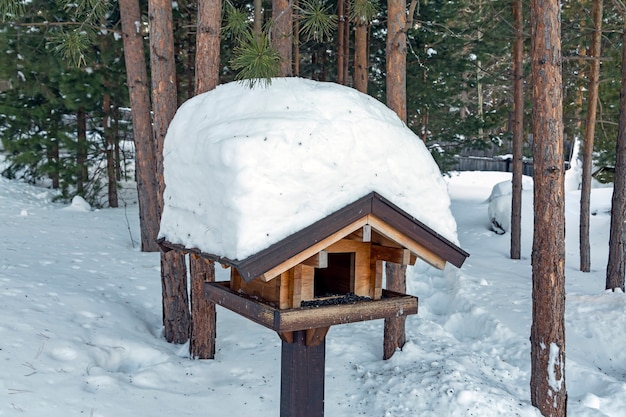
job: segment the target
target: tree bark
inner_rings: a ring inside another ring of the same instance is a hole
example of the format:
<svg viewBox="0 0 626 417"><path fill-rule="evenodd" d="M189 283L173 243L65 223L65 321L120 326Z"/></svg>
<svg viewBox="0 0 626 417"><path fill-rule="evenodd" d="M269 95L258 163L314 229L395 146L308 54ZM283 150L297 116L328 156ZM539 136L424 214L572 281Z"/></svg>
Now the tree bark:
<svg viewBox="0 0 626 417"><path fill-rule="evenodd" d="M625 280L626 262L625 258L626 241L626 229L624 223L626 219L626 10L621 10L623 22L622 47L621 78L620 111L618 133L616 144L616 154L614 188L612 198L610 233L609 244L609 253L606 278L606 289L614 290L619 289L625 292Z"/></svg>
<svg viewBox="0 0 626 417"><path fill-rule="evenodd" d="M162 301L162 306L164 330L164 336L167 341L171 343L181 344L185 343L189 340L190 328L190 315L188 298L187 293L187 276L185 257L183 251L172 250L161 252L161 263Z"/></svg>
<svg viewBox="0 0 626 417"><path fill-rule="evenodd" d="M214 263L191 254L190 260L191 294L191 332L190 353L192 357L202 359L213 359L215 354L216 322L215 304L205 299L203 287L205 282L211 282L215 280ZM196 70L195 74L196 95L213 89L219 84L220 58L221 2L210 0L200 0L198 4L198 27L196 41ZM255 1L255 29L260 31L262 19L262 1Z"/></svg>
<svg viewBox="0 0 626 417"><path fill-rule="evenodd" d="M163 146L168 127L177 109L176 74L174 51L172 4L171 0L149 0L150 47L150 60L152 83L152 102L154 138L156 157L156 169L159 188L158 187L159 215L162 211L164 183L163 176Z"/></svg>
<svg viewBox="0 0 626 417"><path fill-rule="evenodd" d="M386 96L387 106L396 112L400 118L406 123L407 118L406 103L406 35L404 31L406 23L406 0L389 0L388 5L387 49L387 60L386 67L387 77Z"/></svg>
<svg viewBox="0 0 626 417"><path fill-rule="evenodd" d="M368 56L367 52L368 48L367 46L368 36L367 37L368 30L368 26L365 22L360 22L356 24L355 35L354 67L354 88L363 93L367 94L368 86Z"/></svg>
<svg viewBox="0 0 626 417"><path fill-rule="evenodd" d="M345 50L344 45L346 41L344 33L346 29L346 17L345 13L344 0L338 0L337 4L338 20L338 33L337 37L338 41L337 50L337 83L343 85L347 85L346 79L346 75L344 71L345 53L344 55Z"/></svg>
<svg viewBox="0 0 626 417"><path fill-rule="evenodd" d="M158 200L158 184L156 174L156 159L151 126L149 84L144 52L140 9L138 0L119 0L123 36L124 54L130 100L136 163L136 176L138 195L141 238L141 250L151 252L158 251L157 238L159 229L160 215Z"/></svg>
<svg viewBox="0 0 626 417"><path fill-rule="evenodd" d="M198 3L198 10L196 46L195 95L214 89L219 83L220 55L221 6L221 1L207 0L200 0ZM255 25L257 16L256 9L257 5L255 2Z"/></svg>
<svg viewBox="0 0 626 417"><path fill-rule="evenodd" d="M603 0L593 0L593 12L594 28L590 52L591 59L590 64L587 110L585 129L585 136L583 152L582 184L581 188L580 211L579 233L580 243L580 270L583 272L589 272L591 268L589 231L590 217L590 200L592 173L594 140L598 97L600 65L602 25L603 5Z"/></svg>
<svg viewBox="0 0 626 417"><path fill-rule="evenodd" d="M83 107L79 107L76 112L77 124L77 138L76 161L77 168L76 173L77 177L76 182L76 190L79 195L84 196L85 190L85 185L88 180L88 175L86 161L87 163L87 151L88 147L87 142L87 115Z"/></svg>
<svg viewBox="0 0 626 417"><path fill-rule="evenodd" d="M513 133L512 187L511 222L511 238L510 255L511 259L520 259L521 255L521 216L522 194L523 160L523 128L524 106L524 92L523 87L524 81L523 58L524 39L523 30L523 6L521 0L512 0L515 38L513 48L513 121L512 125Z"/></svg>
<svg viewBox="0 0 626 417"><path fill-rule="evenodd" d="M272 14L274 21L272 29L272 44L280 54L281 58L280 75L284 77L292 76L293 72L292 68L293 52L292 17L292 10L289 0L272 0Z"/></svg>
<svg viewBox="0 0 626 417"><path fill-rule="evenodd" d="M388 5L387 51L387 62L386 67L387 77L386 96L387 106L396 112L402 121L407 122L406 101L406 35L404 31L406 23L406 0L389 0ZM384 350L383 355L384 359L389 359L397 349L401 349L405 342L405 317L385 319ZM387 288L393 291L406 292L406 267L404 266L386 263Z"/></svg>
<svg viewBox="0 0 626 417"><path fill-rule="evenodd" d="M532 60L533 90L533 108L534 206L534 225L532 259L533 301L531 335L531 402L544 416L561 417L566 416L567 397L565 379L565 337L564 320L565 298L565 242L563 130L562 101L562 62L560 32L560 5L558 0L532 0L531 7Z"/></svg>
<svg viewBox="0 0 626 417"><path fill-rule="evenodd" d="M204 294L204 282L215 282L215 271L214 262L192 254L190 259L191 301L191 329L190 354L192 358L203 359L213 359L215 355L216 323L216 309L215 304L207 300Z"/></svg>
<svg viewBox="0 0 626 417"><path fill-rule="evenodd" d="M174 44L171 0L149 0L150 47L150 54L152 82L153 121L155 142L157 177L159 187L158 198L159 214L163 208L163 193L165 185L163 175L163 146L168 127L177 109L176 76L174 53ZM184 255L178 251L170 251L162 253L163 320L166 338L169 342L183 343L188 340L190 331L187 286L187 275Z"/></svg>
<svg viewBox="0 0 626 417"><path fill-rule="evenodd" d="M116 173L115 145L116 139L115 131L111 127L112 120L111 109L111 98L109 93L105 92L103 95L103 126L104 138L106 146L107 176L108 205L113 208L118 207L117 180Z"/></svg>
<svg viewBox="0 0 626 417"><path fill-rule="evenodd" d="M384 332L383 359L386 360L392 357L396 350L402 349L406 341L405 328L406 316L398 317L384 319ZM386 285L388 290L402 293L406 293L406 266L387 262L385 265Z"/></svg>
<svg viewBox="0 0 626 417"><path fill-rule="evenodd" d="M253 29L253 33L259 36L262 32L263 18L263 9L262 5L263 1L261 0L254 0L253 6L254 8ZM220 2L213 2L215 3L222 3ZM209 0L210 4L212 1Z"/></svg>

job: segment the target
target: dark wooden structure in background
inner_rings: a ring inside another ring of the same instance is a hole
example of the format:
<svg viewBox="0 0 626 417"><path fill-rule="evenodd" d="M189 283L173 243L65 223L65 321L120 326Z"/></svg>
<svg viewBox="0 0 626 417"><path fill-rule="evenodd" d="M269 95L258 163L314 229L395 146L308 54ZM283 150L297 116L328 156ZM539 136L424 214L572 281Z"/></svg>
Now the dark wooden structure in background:
<svg viewBox="0 0 626 417"><path fill-rule="evenodd" d="M448 262L460 268L469 253L467 253L377 193L373 192L269 247L243 260L235 260L170 243L165 238L160 243L164 250L177 250L231 267L230 282L204 282L204 294L207 299L277 332L282 341L281 386L281 417L318 417L324 414L324 379L326 335L331 325L384 318L388 320L417 313L418 301L416 297L385 290L383 286L383 262L412 266L418 258L441 270Z"/></svg>

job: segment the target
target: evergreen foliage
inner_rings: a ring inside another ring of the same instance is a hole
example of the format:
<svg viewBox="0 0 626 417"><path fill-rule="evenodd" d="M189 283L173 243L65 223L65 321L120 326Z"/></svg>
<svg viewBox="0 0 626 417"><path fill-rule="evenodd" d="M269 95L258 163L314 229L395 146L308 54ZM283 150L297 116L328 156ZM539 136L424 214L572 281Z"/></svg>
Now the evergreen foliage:
<svg viewBox="0 0 626 417"><path fill-rule="evenodd" d="M95 206L103 205L101 191L105 177L106 143L102 136L107 126L101 125L106 111L109 115L117 113L112 109L103 109L103 96L106 92L110 97L114 108L125 106L127 102L121 46L114 36L113 27L116 23L115 9L109 9L104 15L100 9L104 5L111 6L105 1L82 1L68 5L62 2L37 1L26 3L21 16L5 15L6 20L0 32L0 47L5 53L5 58L0 66L0 79L6 82L8 87L0 92L0 138L8 163L1 174L13 178L21 178L30 182L42 181L59 190L61 198L68 199L79 193ZM77 114L86 114L85 141L79 139L81 130ZM86 23L97 16L100 20L99 29ZM63 44L60 39L71 39L69 44ZM83 18L75 13L87 13Z"/></svg>
<svg viewBox="0 0 626 417"><path fill-rule="evenodd" d="M76 112L82 107L88 114L90 137L88 151L89 172L93 177L101 168L105 146L102 138L103 94L110 91L115 108L126 106L127 100L121 44L114 32L118 29L116 3L109 0L43 1L20 2L0 0L0 48L6 52L0 67L0 87L0 98L2 131L0 138L9 158L5 175L24 177L31 181L56 178L68 197L74 193L79 170L75 167L77 148ZM510 141L512 17L509 0L430 0L418 2L411 25L407 30L407 123L426 143L444 170L452 167L457 154L508 154ZM226 0L224 4L221 53L221 81L246 80L250 84L265 82L278 74L279 58L270 43L271 1L263 0L264 27L262 35L252 36L253 6L252 0ZM591 34L591 1L565 0L562 7L564 111L566 138L569 143L584 130L588 61L585 56ZM300 0L294 3L299 33L299 76L324 81L335 81L337 72L338 17L337 0ZM610 167L614 164L619 104L619 69L621 42L621 16L612 2L605 2L599 110L595 142L595 164ZM353 0L348 2L352 24L360 16L367 16L370 26L368 93L380 100L385 101L385 77L386 1ZM179 103L189 98L193 93L194 28L197 9L194 0L179 0L174 8ZM530 117L525 117L526 134L530 133ZM528 32L528 8L524 12ZM526 92L528 103L532 92L529 87ZM533 82L527 74L526 86ZM58 145L59 157L54 157Z"/></svg>

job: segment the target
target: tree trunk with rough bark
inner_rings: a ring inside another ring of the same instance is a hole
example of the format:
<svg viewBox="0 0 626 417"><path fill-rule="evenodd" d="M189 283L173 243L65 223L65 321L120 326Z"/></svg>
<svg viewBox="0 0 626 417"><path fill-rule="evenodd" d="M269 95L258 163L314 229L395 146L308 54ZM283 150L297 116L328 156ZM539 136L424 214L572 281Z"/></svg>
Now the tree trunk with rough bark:
<svg viewBox="0 0 626 417"><path fill-rule="evenodd" d="M406 103L406 34L404 31L406 23L406 0L390 0L388 4L387 50L386 76L386 96L387 106L396 112L401 119L406 122L407 118Z"/></svg>
<svg viewBox="0 0 626 417"><path fill-rule="evenodd" d="M291 5L289 0L272 0L272 15L274 20L272 30L272 44L279 53L281 57L280 75L284 77L290 77L293 73L292 67L293 53L293 33L292 26L293 22Z"/></svg>
<svg viewBox="0 0 626 417"><path fill-rule="evenodd" d="M368 86L368 44L368 24L361 22L356 24L355 31L354 71L354 88L363 93L367 94Z"/></svg>
<svg viewBox="0 0 626 417"><path fill-rule="evenodd" d="M591 266L590 242L589 237L590 213L590 198L593 163L593 154L597 107L599 83L602 25L603 4L603 0L593 0L593 12L594 30L592 34L592 39L590 51L590 66L588 92L587 113L586 117L584 147L582 155L583 159L582 180L580 207L579 237L580 239L580 270L583 272L590 272Z"/></svg>
<svg viewBox="0 0 626 417"><path fill-rule="evenodd" d="M521 255L521 216L522 194L523 160L523 128L524 106L524 92L523 88L524 82L523 57L524 40L523 29L523 6L521 0L513 0L513 13L515 38L513 48L513 146L512 175L511 232L511 238L510 255L511 259L520 259Z"/></svg>
<svg viewBox="0 0 626 417"><path fill-rule="evenodd" d="M338 0L337 4L338 24L338 33L337 38L338 42L337 49L337 83L339 84L346 85L347 83L344 63L346 58L344 53L345 51L344 45L346 41L346 36L345 38L344 31L346 30L347 20L345 13L345 0Z"/></svg>
<svg viewBox="0 0 626 417"><path fill-rule="evenodd" d="M213 359L215 355L216 323L216 306L205 297L204 292L204 283L215 281L215 271L214 262L192 254L190 255L191 307L191 327L190 354L192 358L203 359Z"/></svg>
<svg viewBox="0 0 626 417"><path fill-rule="evenodd" d="M216 313L215 304L206 299L203 288L205 282L215 282L214 262L206 260L195 255L190 255L191 303L191 329L190 354L192 358L207 359L213 359L215 354L216 322ZM200 0L198 4L198 26L196 42L196 70L195 74L196 95L213 89L219 84L221 3L210 0ZM255 28L258 19L262 20L261 1L255 1ZM259 21L259 33L261 25Z"/></svg>
<svg viewBox="0 0 626 417"><path fill-rule="evenodd" d="M565 240L563 131L562 108L562 61L560 31L560 5L558 0L533 0L531 4L531 30L532 44L534 167L534 225L532 259L532 296L531 355L531 402L545 416L566 417L567 397L565 378L565 331L564 322L565 300Z"/></svg>
<svg viewBox="0 0 626 417"><path fill-rule="evenodd" d="M136 163L136 176L138 195L141 238L141 250L151 252L158 251L157 238L159 229L160 215L158 199L158 184L156 174L156 158L151 126L149 84L144 51L140 9L138 0L119 0L120 13L122 26L125 62L130 100Z"/></svg>
<svg viewBox="0 0 626 417"><path fill-rule="evenodd" d="M221 2L212 0L199 0L198 5L198 11L196 43L195 95L214 89L219 84L220 52L221 9ZM256 4L255 2L255 25L257 15Z"/></svg>
<svg viewBox="0 0 626 417"><path fill-rule="evenodd" d="M164 337L169 343L184 344L189 340L190 328L191 323L187 288L187 274L185 256L182 251L172 250L161 251L161 271L162 295L162 306L164 330ZM180 278L185 276L185 280Z"/></svg>
<svg viewBox="0 0 626 417"><path fill-rule="evenodd" d="M165 186L163 176L163 146L168 127L177 109L176 75L174 53L174 46L172 4L170 0L149 0L150 47L150 54L152 81L153 125L155 141L157 177L159 186L159 214L163 211L163 191ZM184 253L180 251L161 251L161 258L163 297L163 307L165 334L168 341L176 343L183 343L188 340L190 331L187 286L187 273Z"/></svg>
<svg viewBox="0 0 626 417"><path fill-rule="evenodd" d="M106 146L107 176L107 185L108 205L113 208L118 207L117 180L116 173L117 161L115 158L116 136L114 129L111 128L112 123L111 100L110 94L104 92L103 99L103 126L104 138Z"/></svg>
<svg viewBox="0 0 626 417"><path fill-rule="evenodd" d="M626 10L621 10L623 22L622 47L621 78L620 109L618 136L616 142L616 154L614 188L612 197L611 218L609 245L609 253L606 277L606 289L625 291L625 282L626 260L625 254L626 246L626 228L624 223L626 219Z"/></svg>
<svg viewBox="0 0 626 417"><path fill-rule="evenodd" d="M87 151L88 147L87 140L87 115L85 110L83 107L79 107L76 112L77 124L77 138L76 161L77 170L76 173L77 177L76 182L76 190L79 195L84 196L85 190L85 185L88 181L87 162Z"/></svg>
<svg viewBox="0 0 626 417"><path fill-rule="evenodd" d="M386 69L387 75L386 96L387 106L396 112L402 121L406 122L407 118L406 103L406 35L404 31L406 23L406 0L389 0L388 5L387 50L387 60ZM397 349L401 349L405 342L405 317L385 319L384 332L384 350L383 355L384 359L389 359ZM406 293L406 267L394 264L386 263L387 288L394 291Z"/></svg>

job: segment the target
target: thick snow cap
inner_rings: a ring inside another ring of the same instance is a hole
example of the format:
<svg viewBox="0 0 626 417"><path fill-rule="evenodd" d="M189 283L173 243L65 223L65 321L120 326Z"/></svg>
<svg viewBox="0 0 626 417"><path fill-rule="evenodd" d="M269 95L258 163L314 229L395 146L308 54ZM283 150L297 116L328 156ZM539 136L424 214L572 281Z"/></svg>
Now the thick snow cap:
<svg viewBox="0 0 626 417"><path fill-rule="evenodd" d="M458 242L455 221L450 212L450 202L445 183L437 166L422 141L384 104L349 87L297 78L277 78L268 85L249 88L247 84L236 82L225 84L189 100L180 107L169 128L164 145L164 175L165 181L164 206L159 237L171 242L230 259L245 259L373 191L377 192L452 242Z"/></svg>

